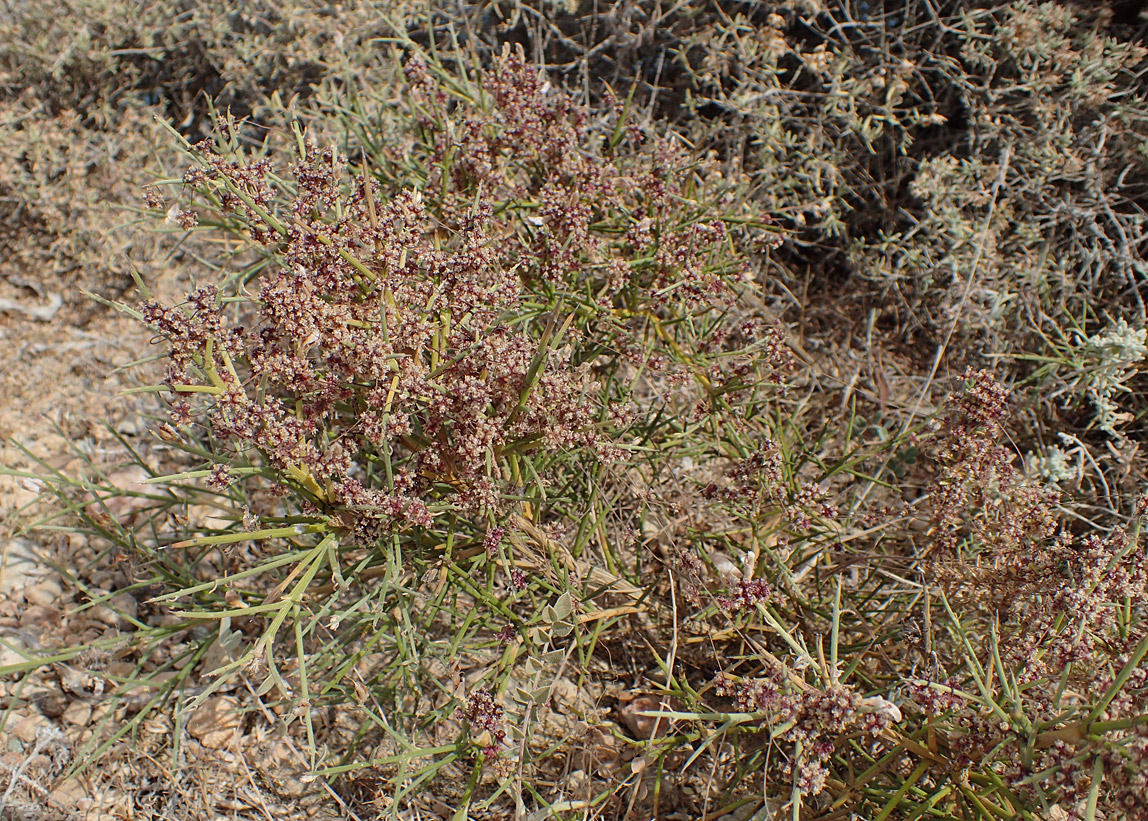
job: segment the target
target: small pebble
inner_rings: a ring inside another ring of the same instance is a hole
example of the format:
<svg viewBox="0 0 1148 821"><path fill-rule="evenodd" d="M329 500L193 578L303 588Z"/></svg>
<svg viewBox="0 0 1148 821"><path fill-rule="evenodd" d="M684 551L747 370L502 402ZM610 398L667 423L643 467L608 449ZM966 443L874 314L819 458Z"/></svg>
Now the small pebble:
<svg viewBox="0 0 1148 821"><path fill-rule="evenodd" d="M80 701L73 701L63 713L63 720L67 723L76 726L84 726L88 724L92 714L92 708L90 704Z"/></svg>
<svg viewBox="0 0 1148 821"><path fill-rule="evenodd" d="M55 579L46 579L26 587L23 593L25 601L30 605L47 608L57 606L62 602L63 590L61 583Z"/></svg>

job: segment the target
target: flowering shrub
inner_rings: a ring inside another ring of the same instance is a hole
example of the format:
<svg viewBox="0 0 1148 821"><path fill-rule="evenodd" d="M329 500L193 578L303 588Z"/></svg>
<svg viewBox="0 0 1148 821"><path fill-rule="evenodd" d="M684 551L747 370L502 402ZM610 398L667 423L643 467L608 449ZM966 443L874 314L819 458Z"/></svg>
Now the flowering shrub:
<svg viewBox="0 0 1148 821"><path fill-rule="evenodd" d="M504 2L466 33L475 52L451 51L436 28L392 66L369 31L355 45L377 64L324 77L289 134L222 117L214 138L187 147L194 164L179 186L146 192L147 205L196 248L226 249L183 301L147 300L136 313L166 342L170 420L156 430L169 474L125 506L84 506L93 531L147 564L161 593L132 617L142 628L125 650L152 672L151 639L188 635L177 684L156 684L151 710L193 674L208 676L191 707L242 677L268 708L302 725L315 770L372 784L392 812L414 808L426 787L458 813L711 817L746 811L778 817L1141 818L1145 802L1145 581L1138 530L1144 507L1123 511L1144 480L1136 455L1144 323L1116 317L1139 298L1136 111L1125 89L1145 59L1142 47L1100 37L1105 15L1021 2L963 12L912 7L871 14L833 4L788 3L766 10L691 3L647 18L641 4L595 17L609 48L567 43L572 18L525 0L512 14L558 20L547 37L588 79L579 104L560 86L563 67L538 71L502 42L519 34ZM633 64L634 91L623 103L597 69L630 65L626 42L661 50ZM1044 432L1025 429L1045 401L1084 413ZM1022 364L1016 394L1004 386L1011 351ZM801 329L793 357L777 315ZM782 246L767 211L792 226Z"/></svg>
<svg viewBox="0 0 1148 821"><path fill-rule="evenodd" d="M878 688L842 675L838 659L855 626L840 608L841 586L828 628L830 659L813 660L804 574L835 549L845 528L830 469L789 438L798 411L782 411L794 362L777 327L751 307L753 273L739 251L773 243L768 221L740 212L678 141L629 125L623 103L603 130L508 49L475 82L415 53L404 66L413 133L391 145L353 163L335 148L319 149L297 128L295 161L283 177L268 158L244 157L238 124L224 117L217 140L191 147L198 164L183 179L199 200L176 215L182 226L222 225L265 261L237 288L199 287L178 307L145 302L140 315L172 345L166 381L176 427L214 443L198 474L217 490L246 500L267 483L281 501L244 518L246 532L185 538L181 546L286 537L305 558L279 586L301 579L258 642L220 673L266 667L267 682L304 707L319 695L302 675L345 676L347 651L366 639L368 620L348 614L330 622L344 651L325 653L298 637L293 664L274 651L277 629L305 616L297 607L324 563L321 612L370 575L397 588L388 604L403 612L429 593L492 613L467 619L481 629L453 640L458 652L477 653L484 643L505 648L511 662L434 705L440 720L465 723L457 751L500 778L529 764L530 738L514 746L550 698L549 674L583 617L597 618L602 594L640 602L649 576L612 573L637 538L631 521L665 521L672 535L657 560L680 581L698 638L755 627L773 636L733 670L721 664L702 695L685 685L671 691L676 718L699 728L715 716L754 739L767 735L784 761L777 772L796 806L818 806L838 767L910 752L935 780L969 768L1009 785L1009 807L1036 800L1055 783L1065 805L1082 802L1102 771L1121 807L1137 797L1143 635L1117 603L1143 601L1146 581L1125 531L1076 542L1059 521L1057 492L1019 474L1002 439L1009 414L1007 391L986 371L971 371L923 444L937 470L927 497L933 538L920 564L923 585L949 609L952 641L926 655L928 669ZM923 727L943 739L926 749L911 739ZM712 545L724 545L739 561L718 564ZM904 693L907 716L881 693ZM980 624L990 643L968 639L970 626ZM1071 694L1105 691L1101 704ZM423 624L432 633L445 627L434 615ZM610 509L586 505L605 492Z"/></svg>
<svg viewBox="0 0 1148 821"><path fill-rule="evenodd" d="M1144 718L1148 711L1148 634L1141 616L1148 601L1148 577L1137 541L1145 503L1139 503L1132 531L1117 527L1106 538L1093 533L1078 539L1057 520L1058 494L1023 479L1012 465L1012 455L998 442L1007 413L1007 392L986 371L965 373L966 389L953 396L938 437L938 456L942 469L931 498L938 524L934 549L938 555L926 576L950 609L954 656L950 666L964 666L970 678L967 689L977 694L938 705L935 693L917 685L914 698L926 712L945 715L944 727L952 750L951 766L980 768L1000 778L1017 795L1037 804L1050 794L1066 819L1094 814L1102 781L1106 806L1130 819L1148 817ZM938 684L952 693L952 680ZM970 522L962 511L978 512Z"/></svg>
<svg viewBox="0 0 1148 821"><path fill-rule="evenodd" d="M221 134L230 158L205 141L193 149L200 162L184 179L230 216L277 262L262 275L249 313L225 312L215 286L204 286L177 308L145 303L143 317L173 345L166 384L176 398L172 420L183 426L201 418L240 464L254 447L282 484L303 500L311 514L368 546L398 529L427 528L448 510L495 521L507 515L507 489L522 481L518 460L537 452L572 451L610 462L620 458L618 442L635 410L623 388L604 389L602 354L658 371L670 359L713 389L730 393L753 386L759 361L774 369L780 351L775 330L747 324L740 330L751 342L729 374L716 363L703 372L663 329L732 296L726 277L743 273L722 251L730 244L726 223L685 199L684 154L670 139L644 150L642 134L631 134L634 151L596 158L581 143L581 117L565 101L548 102L534 73L507 51L481 88L492 109L459 116L416 55L406 67L422 117L430 176L422 185L439 193L430 207L419 190L406 189L386 200L371 176L344 177L346 164L333 148L321 151L301 138L290 184L274 179L271 162L239 160L233 125L223 121ZM755 344L769 349L759 360Z"/></svg>
<svg viewBox="0 0 1148 821"><path fill-rule="evenodd" d="M378 630L378 615L351 613L328 619L336 646L310 648L317 615L297 630L294 661L278 650L277 631L307 618L301 602L317 584L319 613L338 609L351 587L373 577L387 580L379 595L391 612L410 612L428 594L435 602L424 629L439 632L445 599L492 611L459 646L470 654L491 641L544 659L575 629L575 607L592 610L594 597L613 593L639 599L642 591L616 571L619 550L599 538L598 556L580 535L590 515L639 518L652 508L674 511L679 502L656 487L667 465L690 459L698 476L689 482L712 515L763 523L778 511L804 533L835 512L820 489L790 472L786 439L771 434L771 408L794 365L778 326L751 305L752 273L738 250L774 242L769 222L694 198L703 168L672 135L656 136L626 124L626 106L618 104L612 132L589 129L584 114L507 49L477 83L458 85L442 67L415 55L405 65L415 137L377 157L383 181L333 148L319 149L297 128L294 162L284 176L270 159L244 156L240 123L221 117L218 138L188 147L197 164L182 179L187 194L173 208L153 190L148 199L190 231L228 231L261 261L241 282L201 285L178 306L145 300L138 314L171 345L164 389L172 397L169 435L210 442L210 461L187 473L244 508L244 531L191 535L174 543L180 549L284 538L289 555L302 558L278 585L293 592L269 608L265 632L218 671L210 692L240 670L257 673L291 700L308 727L317 676L347 676L346 648ZM494 694L509 685L504 670L486 687L466 688L457 712L436 703L441 719L465 721L483 761L511 754L504 744L511 715ZM769 600L770 583L763 579L734 580L709 572L699 545L670 547L666 560L696 569L694 594L730 592L727 610L745 610ZM237 609L200 584L190 589L207 611L225 613L220 642ZM605 491L612 495L611 510L587 514L585 505ZM271 572L282 563L256 555L256 566L236 573ZM546 687L522 688L527 704L545 700ZM423 688L430 672L411 664L412 686ZM822 761L832 748L822 741L809 761ZM719 434L700 448L694 430ZM534 676L546 667L529 655Z"/></svg>

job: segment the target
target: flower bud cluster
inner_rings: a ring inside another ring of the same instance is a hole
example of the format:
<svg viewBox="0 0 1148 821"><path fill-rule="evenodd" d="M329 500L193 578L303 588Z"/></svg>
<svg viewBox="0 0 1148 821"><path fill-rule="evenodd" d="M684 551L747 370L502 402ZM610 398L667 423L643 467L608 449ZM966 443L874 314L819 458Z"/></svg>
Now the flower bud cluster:
<svg viewBox="0 0 1148 821"><path fill-rule="evenodd" d="M720 672L714 681L715 694L731 698L738 710L765 714L767 724L774 729L774 738L793 744L794 754L785 767L785 777L797 784L803 796L818 795L824 788L828 774L827 763L845 737L852 737L872 742L892 723L888 712L868 709L864 697L841 684L832 685L824 689L799 685L781 665L773 665L759 677L739 680Z"/></svg>
<svg viewBox="0 0 1148 821"><path fill-rule="evenodd" d="M484 688L479 688L470 693L465 700L465 705L458 710L457 717L467 722L472 735L482 737L489 742L483 748L484 757L489 761L496 758L506 737L506 732L502 725L504 717L504 708L496 703L490 691Z"/></svg>
<svg viewBox="0 0 1148 821"><path fill-rule="evenodd" d="M523 267L523 274L553 284L588 284L605 308L617 296L634 308L634 301L698 308L732 297L726 279L746 275L731 248L730 232L723 219L708 216L689 200L697 162L679 141L669 138L646 139L639 130L624 129L607 146L588 138L587 115L527 63L521 51L506 47L483 77L480 102L451 100L432 79L421 56L409 59L405 73L413 80L412 99L423 113L430 187L444 190L439 218L455 229L469 212L477 192L494 202L515 203L526 234L507 245L505 254Z"/></svg>
<svg viewBox="0 0 1148 821"><path fill-rule="evenodd" d="M141 306L145 320L171 343L166 384L178 398L172 421L187 425L197 406L210 430L239 454L256 449L286 481L328 514L336 514L357 538L370 543L392 527L427 527L432 520L427 501L448 489L460 507L481 511L500 508L502 478L495 466L507 449L579 449L610 456L609 444L599 429L598 384L586 366L574 362L575 348L548 346L544 331L512 321L527 293L519 274L502 264L491 231L490 207L478 207L454 244L443 246L418 191L405 191L382 203L373 180L341 178L343 166L332 150L318 151L308 143L292 169L296 184L294 198L267 187L269 165L225 161L202 144L198 151L207 169L190 177L217 194L222 205L259 228L251 234L284 259L284 265L266 268L259 281L259 297L241 324L235 312L225 312L217 289L209 284L190 294L185 306L163 307L151 301ZM364 467L386 461L392 466L386 479L365 480Z"/></svg>
<svg viewBox="0 0 1148 821"><path fill-rule="evenodd" d="M1146 745L1141 717L1148 711L1148 670L1131 664L1144 633L1129 624L1128 615L1148 608L1148 573L1139 543L1123 528L1076 538L1059 524L1058 493L1024 477L1012 464L1013 452L1000 444L1007 412L1007 391L985 371L965 373L965 389L950 400L941 428L932 441L941 470L930 492L934 519L933 561L924 566L930 583L962 610L965 630L982 618L992 625L993 646L969 648L981 665L1000 664L1010 672L1017 697L1011 714L958 695L949 688L924 685L910 688L914 699L930 716L949 714L951 747L962 766L978 765L990 755L1001 778L1013 789L1036 799L1050 791L1075 804L1065 818L1084 806L1096 776L1102 775L1109 805L1127 809L1127 818L1148 818L1148 784L1142 774ZM1103 693L1107 705L1089 720L1105 723L1111 728L1093 738L1072 731L1073 722L1082 721ZM1030 754L1030 727L1056 728L1052 739Z"/></svg>

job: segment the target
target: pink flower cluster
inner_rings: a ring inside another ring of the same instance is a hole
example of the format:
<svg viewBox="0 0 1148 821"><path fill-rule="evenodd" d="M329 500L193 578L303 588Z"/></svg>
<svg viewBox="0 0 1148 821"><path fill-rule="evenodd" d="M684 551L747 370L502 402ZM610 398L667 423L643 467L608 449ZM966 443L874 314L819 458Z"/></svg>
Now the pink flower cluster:
<svg viewBox="0 0 1148 821"><path fill-rule="evenodd" d="M782 666L772 664L760 677L739 680L720 672L714 681L715 694L733 699L736 708L742 711L764 713L768 727L785 728L775 737L794 744L795 754L785 767L785 777L795 781L804 796L818 795L824 788L828 774L827 763L837 749L841 740L850 736L869 741L875 741L890 724L888 713L865 709L863 697L839 683L826 689L797 685Z"/></svg>
<svg viewBox="0 0 1148 821"><path fill-rule="evenodd" d="M506 732L502 727L504 711L501 705L497 704L489 690L482 687L468 694L464 706L457 711L458 718L467 722L473 735L488 733L491 740L483 749L484 756L489 761L497 758L501 745L505 742Z"/></svg>
<svg viewBox="0 0 1148 821"><path fill-rule="evenodd" d="M429 185L446 191L440 217L453 228L468 214L477 191L492 201L518 203L526 240L507 249L523 267L523 274L547 283L590 283L590 292L608 308L612 295L631 304L640 299L691 307L704 306L731 296L724 277L744 275L740 263L731 264L729 229L720 218L706 217L690 204L687 191L695 163L678 140L656 139L647 144L639 130L624 129L620 144L603 146L589 139L585 113L573 105L565 93L552 89L517 49L505 48L482 79L483 100L458 112L416 55L405 67L430 142L428 149Z"/></svg>
<svg viewBox="0 0 1148 821"><path fill-rule="evenodd" d="M1014 789L1034 797L1051 792L1076 804L1068 816L1084 806L1099 764L1106 794L1132 818L1148 818L1148 786L1143 766L1148 747L1141 719L1148 711L1148 669L1129 666L1145 635L1127 622L1128 613L1148 607L1148 572L1141 547L1123 528L1077 538L1059 525L1057 493L1024 479L1012 465L1013 452L999 444L1007 414L1007 391L985 371L965 373L965 390L953 397L934 444L941 471L931 490L934 524L933 561L922 564L931 583L962 609L967 628L981 618L993 624L994 646L973 648L979 664L991 668L994 654L1010 673L1019 701L1007 715L927 687L917 689L913 698L933 715L952 710L950 744L961 765L978 764L991 754L1003 779ZM1079 725L1105 693L1108 704L1093 720L1107 724L1109 729L1095 733ZM1032 726L1048 728L1043 737L1031 738Z"/></svg>
<svg viewBox="0 0 1148 821"><path fill-rule="evenodd" d="M1059 528L1056 506L1059 494L1024 479L1011 464L1013 454L997 442L1006 413L1007 392L984 371L965 374L966 390L954 397L937 442L941 473L932 490L937 558L928 568L934 581L956 602L967 603L999 616L1004 622L1001 651L1028 682L1062 674L1066 669L1093 670L1103 665L1113 649L1128 639L1118 635L1113 602L1148 604L1148 573L1127 533L1118 527L1105 537L1090 535L1077 542L1067 530Z"/></svg>
<svg viewBox="0 0 1148 821"><path fill-rule="evenodd" d="M256 448L289 484L367 543L393 527L427 527L432 519L427 499L448 489L458 506L482 512L499 508L502 479L497 466L505 450L582 448L607 456L611 451L598 426L597 383L586 366L575 364L572 346L549 346L542 330L513 321L527 292L518 272L503 263L491 230L491 209L480 204L451 246L440 243L419 192L406 191L383 203L373 180L342 179L342 162L332 153L308 145L292 169L298 187L292 199L269 187L269 165L225 161L203 143L197 149L207 170L189 176L252 226L252 236L282 256L285 263L262 274L253 316L224 310L215 286L199 288L184 306L164 307L149 301L142 308L146 321L172 344L166 384L178 398L172 420L183 425L193 420L193 399L205 400L207 426L238 454ZM369 479L364 467L386 461L392 468Z"/></svg>
<svg viewBox="0 0 1148 821"><path fill-rule="evenodd" d="M768 602L773 593L771 585L764 580L756 579L757 580L738 581L734 584L728 596L717 596L718 605L726 612L735 612L745 610L754 610L757 604Z"/></svg>

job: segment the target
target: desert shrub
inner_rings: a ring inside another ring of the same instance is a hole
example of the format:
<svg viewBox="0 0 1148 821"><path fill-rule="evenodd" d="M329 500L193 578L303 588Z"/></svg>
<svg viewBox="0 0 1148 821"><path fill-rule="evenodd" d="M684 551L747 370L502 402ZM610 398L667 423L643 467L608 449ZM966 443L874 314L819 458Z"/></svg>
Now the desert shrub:
<svg viewBox="0 0 1148 821"><path fill-rule="evenodd" d="M176 219L239 236L261 262L171 308L146 302L141 313L173 346L165 388L176 397L171 423L210 446L211 462L179 476L205 479L243 512L244 531L182 536L176 549L286 539L288 553L262 554L232 579L279 578L270 599L239 586L221 598L216 581L165 594L160 600L194 597L193 617L218 619L232 658L200 700L235 673L255 674L308 725L316 704L372 700L386 713L388 732L419 738L429 709L440 727L462 727L421 779L449 766L471 768L463 803L527 787L550 763L531 722L549 703L562 664L592 670L597 643L609 641L613 620L641 612L658 621L685 607L689 634L711 642L764 628L731 665L674 647L642 713L678 722L664 741L655 721L645 754L661 768L717 730L740 752L734 783L763 766L776 786L764 798L824 811L826 789L861 813L891 813L907 792L927 791L914 806L992 805L1003 814L1047 805L1086 808L1105 779L1105 806L1131 806L1143 792L1137 777L1143 582L1124 534L1075 542L1058 524L1056 494L1018 475L999 439L1006 414L1006 392L985 373L975 373L922 446L937 475L925 494L936 534L917 561L918 592L905 601L872 577L831 582L816 570L855 526L834 504L863 457L829 460L809 446L811 428L783 389L793 363L755 303L753 282L736 251L774 241L767 225L735 210L738 179L716 178L669 135L650 135L628 122L624 104L597 124L508 50L477 74L452 72L416 53L405 63L411 128L405 141L373 147L352 127L361 173L347 175L338 148L318 150L300 129L291 174L279 176L269 158L244 156L238 123L224 119L217 141L191 147L198 164L183 181L199 195ZM862 649L873 633L841 604L880 593L912 612L923 597L943 605L948 632L917 673L881 664ZM435 673L466 657L473 677L434 695ZM402 745L387 757L343 760L343 769L392 768ZM230 633L232 619L262 619L250 642ZM660 531L653 557L634 549L636 534ZM380 635L400 635L413 616L419 633L385 650ZM854 794L847 772L872 771L872 789ZM958 788L965 778L988 790L971 797ZM390 651L405 663L372 669ZM401 694L419 693L414 711ZM881 459L885 442L863 456Z"/></svg>
<svg viewBox="0 0 1148 821"><path fill-rule="evenodd" d="M762 817L1144 817L1145 601L1132 421L1141 413L1134 372L1143 356L1137 151L1139 45L1102 36L1107 19L1049 4L924 8L853 17L846 6L685 4L660 16L639 4L597 18L524 3L493 5L458 29L437 17L413 39L400 30L356 42L378 56L317 82L293 121L273 102L261 124L223 115L212 138L186 145L193 169L147 193L156 217L221 249L184 303L123 306L166 341L168 417L155 431L172 450L124 520L110 486L87 508L58 476L56 490L103 537L147 561L157 624L138 630L128 651L141 672L123 687L156 688L136 724L200 672L214 675L193 706L240 680L308 738L314 768L395 815L429 789L461 816L533 811L538 817L760 811ZM566 62L547 74L501 43L510 38ZM155 685L176 663L148 655L172 635L186 636L178 675ZM1009 388L981 366L1013 358L1028 380ZM872 359L884 346L908 374L892 387ZM1067 449L1031 454L1022 472L1017 450L1060 433ZM335 707L354 719L342 730L322 717ZM805 335L807 353L777 316Z"/></svg>
<svg viewBox="0 0 1148 821"><path fill-rule="evenodd" d="M931 547L925 577L942 598L952 640L948 664L933 656L934 671L964 666L967 693L957 696L952 681L911 681L919 708L940 716L957 766L973 765L1000 780L1001 794L1012 807L1055 804L1064 816L1091 817L1100 809L1131 818L1142 818L1146 785L1140 769L1144 758L1145 671L1148 637L1143 620L1143 605L1148 599L1148 579L1137 556L1144 501L1138 500L1131 527L1073 537L1056 514L1059 494L1023 477L1012 465L1014 454L999 443L1008 414L1006 391L985 372L968 373L965 392L954 397L935 441L941 470L929 501L940 536Z"/></svg>
<svg viewBox="0 0 1148 821"><path fill-rule="evenodd" d="M818 336L833 335L833 317L843 315L891 354L918 358L917 370L931 368L930 355L957 373L966 365L1008 364L1034 387L1020 437L1074 450L1088 465L1085 496L1116 480L1122 462L1107 451L1141 435L1136 410L1114 427L1109 406L1076 378L1074 347L1122 320L1143 326L1144 176L1140 94L1145 53L1133 24L1117 21L1111 8L1021 2L908 8L861 16L845 5L789 5L763 20L748 12L688 29L677 52L698 113L717 104L720 117L693 119L695 140L730 145L733 164L751 177L755 194L790 232L771 260L776 278L821 296L827 320L811 304L802 306Z"/></svg>
<svg viewBox="0 0 1148 821"><path fill-rule="evenodd" d="M314 706L360 698L351 676L386 708L388 732L418 733L425 709L448 721L456 708L471 733L442 751L462 761L475 744L502 767L526 768L535 754L527 740L515 752L490 692L518 694L520 722L549 700L555 666L573 654L588 665L596 639L578 626L646 611L639 583L651 572L650 559L632 548L650 508L680 509L684 491L719 511L737 511L749 533L777 529L776 510L816 537L832 508L816 485L797 476L801 463L774 408L791 363L778 329L753 302L752 277L737 249L773 242L773 230L726 199L674 134L649 134L627 122L624 104L596 125L509 50L478 77L452 74L416 53L407 62L410 138L348 166L338 148L317 149L300 129L290 174L278 174L270 158L245 156L239 124L225 117L216 141L190 147L198 164L183 180L196 197L170 208L154 190L151 203L188 229L205 228L241 238L257 260L228 279L198 288L182 306L142 305L138 315L171 343L166 389L174 396L170 437L190 436L211 462L157 483L202 478L242 513L243 530L183 537L163 547L185 550L286 538L286 552L256 548L253 565L227 575L224 584L271 573L280 592L259 604L244 582L222 598L216 582L165 593L160 601L194 597L187 617L221 620L218 642L234 649L200 702L242 670L288 700L309 727ZM689 598L729 584L707 573L700 544L682 543L655 560L690 570ZM462 705L436 690L436 673L463 658L484 659ZM729 609L763 596L770 583L747 581L731 590ZM250 616L267 621L256 642L234 639L231 623ZM657 489L670 467L690 462L690 476L670 493ZM390 652L405 660L362 675L350 659L385 659ZM372 165L416 187L379 186ZM617 613L593 603L604 596L630 602Z"/></svg>

